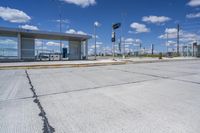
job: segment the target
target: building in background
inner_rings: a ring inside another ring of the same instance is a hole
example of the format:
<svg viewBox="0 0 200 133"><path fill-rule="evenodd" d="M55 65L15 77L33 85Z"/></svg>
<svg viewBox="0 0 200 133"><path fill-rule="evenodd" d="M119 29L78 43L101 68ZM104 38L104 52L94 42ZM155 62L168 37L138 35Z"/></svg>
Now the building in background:
<svg viewBox="0 0 200 133"><path fill-rule="evenodd" d="M67 56L69 60L78 60L87 59L88 55L88 41L91 37L92 36L76 34L61 33L53 32L39 31L20 29L8 28L0 27L0 36L7 37L16 37L17 39L17 55L11 58L13 59L21 61L25 61L28 60L33 61L37 59L37 57L42 57L50 59L59 56L61 60L63 56L63 52L62 51L56 52L40 52L36 52L35 45L35 41L36 39L40 39L57 40L68 41L68 48L69 50ZM0 57L1 60L9 60L10 58L9 56L4 56L4 55ZM66 56L66 49L65 51L65 58ZM6 49L4 49L4 52L6 52Z"/></svg>

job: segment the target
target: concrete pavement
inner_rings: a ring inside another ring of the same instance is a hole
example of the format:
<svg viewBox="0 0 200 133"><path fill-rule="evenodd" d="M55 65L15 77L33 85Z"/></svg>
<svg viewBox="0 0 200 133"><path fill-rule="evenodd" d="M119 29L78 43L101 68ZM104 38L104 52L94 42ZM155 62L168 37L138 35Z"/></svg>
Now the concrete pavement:
<svg viewBox="0 0 200 133"><path fill-rule="evenodd" d="M26 75L25 70L0 70L0 132L9 133L24 133L28 132L33 133L41 133L45 131L45 124L53 128L50 132L67 133L119 133L180 133L200 133L200 88L200 68L199 70L200 61L196 60L188 60L186 61L180 61L151 63L131 64L112 66L104 66L76 68L32 69L28 70ZM30 82L27 77L27 73L30 79ZM37 96L33 97L34 92ZM37 106L40 102L41 107ZM43 121L46 116L46 122ZM38 101L34 102L37 97ZM41 114L42 110L45 114Z"/></svg>

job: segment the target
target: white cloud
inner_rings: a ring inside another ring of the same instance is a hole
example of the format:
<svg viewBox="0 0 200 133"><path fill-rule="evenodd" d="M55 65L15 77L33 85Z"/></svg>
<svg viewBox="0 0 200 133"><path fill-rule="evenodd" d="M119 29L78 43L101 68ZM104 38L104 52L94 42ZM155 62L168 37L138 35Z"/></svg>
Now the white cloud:
<svg viewBox="0 0 200 133"><path fill-rule="evenodd" d="M70 29L65 32L71 34L76 34L76 31L74 29Z"/></svg>
<svg viewBox="0 0 200 133"><path fill-rule="evenodd" d="M20 28L30 30L39 30L39 28L37 26L29 25L26 24L26 25L19 26Z"/></svg>
<svg viewBox="0 0 200 133"><path fill-rule="evenodd" d="M42 46L42 41L35 41L35 44L38 48L38 46Z"/></svg>
<svg viewBox="0 0 200 133"><path fill-rule="evenodd" d="M141 24L135 22L131 24L130 27L135 30L135 33L143 33L150 32L150 29L145 26L147 25Z"/></svg>
<svg viewBox="0 0 200 133"><path fill-rule="evenodd" d="M93 40L95 37L95 35L89 35L92 36ZM97 40L99 37L97 34L96 36Z"/></svg>
<svg viewBox="0 0 200 133"><path fill-rule="evenodd" d="M100 45L98 44L97 43L96 48L100 48ZM94 49L95 47L95 45L92 45L91 48Z"/></svg>
<svg viewBox="0 0 200 133"><path fill-rule="evenodd" d="M125 42L134 42L134 39L132 38L129 38L125 39Z"/></svg>
<svg viewBox="0 0 200 133"><path fill-rule="evenodd" d="M193 42L197 40L200 40L200 35L197 34L184 31L183 31L181 35L180 36L180 41L182 42L189 43Z"/></svg>
<svg viewBox="0 0 200 133"><path fill-rule="evenodd" d="M50 41L45 44L48 46L60 46L60 43L51 41Z"/></svg>
<svg viewBox="0 0 200 133"><path fill-rule="evenodd" d="M22 11L16 9L12 9L8 7L0 7L0 16L3 20L8 21L14 23L23 23L28 22L31 18L31 17L27 15L27 14Z"/></svg>
<svg viewBox="0 0 200 133"><path fill-rule="evenodd" d="M77 34L83 35L87 35L88 34L82 31L77 31Z"/></svg>
<svg viewBox="0 0 200 133"><path fill-rule="evenodd" d="M0 39L0 44L5 45L17 45L17 41L16 40L8 39Z"/></svg>
<svg viewBox="0 0 200 133"><path fill-rule="evenodd" d="M190 3L189 1L188 5L193 7L200 6L200 0L190 0Z"/></svg>
<svg viewBox="0 0 200 133"><path fill-rule="evenodd" d="M47 50L49 49L45 46L41 47L38 47L37 50Z"/></svg>
<svg viewBox="0 0 200 133"><path fill-rule="evenodd" d="M166 28L165 30L165 34L159 36L160 39L168 39L166 38L171 39L177 38L177 29L175 28Z"/></svg>
<svg viewBox="0 0 200 133"><path fill-rule="evenodd" d="M102 45L104 43L100 42L96 42L97 45Z"/></svg>
<svg viewBox="0 0 200 133"><path fill-rule="evenodd" d="M164 16L144 16L142 19L142 21L155 24L160 24L171 20L171 18Z"/></svg>
<svg viewBox="0 0 200 133"><path fill-rule="evenodd" d="M169 34L177 33L177 29L175 28L166 28L165 32Z"/></svg>
<svg viewBox="0 0 200 133"><path fill-rule="evenodd" d="M73 29L70 29L66 31L66 33L73 34L86 35L88 34L82 31L77 31Z"/></svg>
<svg viewBox="0 0 200 133"><path fill-rule="evenodd" d="M56 42L51 41L47 42L46 41L46 46L56 46L56 47L60 46L60 42ZM63 48L64 44L64 43L61 44Z"/></svg>
<svg viewBox="0 0 200 133"><path fill-rule="evenodd" d="M124 40L126 46L127 45L133 45L138 46L142 41L139 39L128 38Z"/></svg>
<svg viewBox="0 0 200 133"><path fill-rule="evenodd" d="M200 40L200 35L193 33L191 33L186 31L180 30L179 36L180 34L180 41L185 43L189 43L197 40ZM168 39L176 39L177 37L177 29L175 28L170 28L165 30L165 34L159 36L160 39L167 39L168 36Z"/></svg>
<svg viewBox="0 0 200 133"><path fill-rule="evenodd" d="M82 7L83 8L93 5L97 4L96 3L96 0L60 0L70 4L74 4Z"/></svg>
<svg viewBox="0 0 200 133"><path fill-rule="evenodd" d="M169 40L166 44L166 46L175 46L176 44L176 42L171 40Z"/></svg>
<svg viewBox="0 0 200 133"><path fill-rule="evenodd" d="M199 13L194 13L188 14L187 13L186 18L192 19L193 18L200 18L200 11Z"/></svg>

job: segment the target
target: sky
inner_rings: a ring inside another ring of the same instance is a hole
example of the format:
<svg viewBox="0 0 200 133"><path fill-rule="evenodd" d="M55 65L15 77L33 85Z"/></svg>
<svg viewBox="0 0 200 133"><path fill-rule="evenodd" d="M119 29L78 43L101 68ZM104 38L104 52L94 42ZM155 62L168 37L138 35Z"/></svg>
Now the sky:
<svg viewBox="0 0 200 133"><path fill-rule="evenodd" d="M200 0L0 0L0 27L6 27L21 28L35 30L47 31L60 32L59 22L61 15L62 28L61 32L79 34L85 34L94 36L94 24L95 22L99 24L97 28L97 44L99 48L106 48L111 50L112 43L111 42L112 24L118 22L122 23L122 27L116 31L117 38L123 37L122 38L126 45L126 47L136 48L141 43L145 49L150 49L152 43L157 51L166 51L166 46L172 47L176 47L177 28L177 24L180 24L180 41L181 45L186 45L200 40ZM16 40L11 38L0 38L0 47L13 46L16 42ZM58 47L59 43L51 40L45 40L45 49L59 49ZM89 51L92 52L94 47L94 39L89 40ZM41 40L38 40L37 43L40 48L41 46Z"/></svg>

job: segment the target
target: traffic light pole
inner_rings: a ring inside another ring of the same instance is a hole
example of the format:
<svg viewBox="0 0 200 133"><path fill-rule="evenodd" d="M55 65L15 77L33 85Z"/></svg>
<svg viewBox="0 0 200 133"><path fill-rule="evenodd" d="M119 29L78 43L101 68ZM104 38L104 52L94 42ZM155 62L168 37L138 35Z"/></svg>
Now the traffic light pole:
<svg viewBox="0 0 200 133"><path fill-rule="evenodd" d="M113 42L112 44L113 46L112 45L113 53L113 61L115 58L115 40ZM111 31L113 32L113 35L114 39L115 39L115 34L115 30Z"/></svg>
<svg viewBox="0 0 200 133"><path fill-rule="evenodd" d="M117 24L113 24L112 27L112 43L113 47L112 45L113 49L112 47L113 51L113 61L115 57L115 44L116 38L115 33L116 29L120 28L121 27L121 23L115 23Z"/></svg>
<svg viewBox="0 0 200 133"><path fill-rule="evenodd" d="M177 28L177 54L179 57L179 43L180 33L179 35L180 29L180 25L178 23Z"/></svg>

